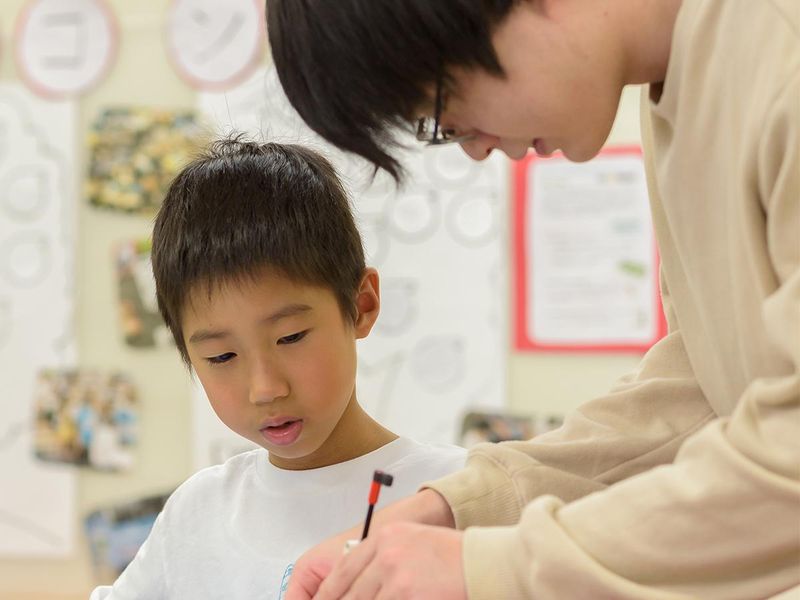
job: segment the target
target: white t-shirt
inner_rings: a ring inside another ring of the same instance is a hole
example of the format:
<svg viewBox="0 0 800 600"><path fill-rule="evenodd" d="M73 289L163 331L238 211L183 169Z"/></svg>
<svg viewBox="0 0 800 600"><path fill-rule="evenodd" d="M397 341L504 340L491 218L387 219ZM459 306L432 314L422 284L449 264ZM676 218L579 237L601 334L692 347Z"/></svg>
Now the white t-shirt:
<svg viewBox="0 0 800 600"><path fill-rule="evenodd" d="M422 444L407 438L400 438L372 452L346 462L317 469L298 471L280 469L269 463L267 450L260 449L235 456L222 465L201 470L178 488L171 496L138 554L112 587L106 586L95 589L90 600L258 598L264 600L277 598L285 569L305 551L324 540L365 520L373 471L380 469L394 476L393 486L382 488L377 509L416 492L422 483L439 478L463 467L467 451L455 446Z"/></svg>

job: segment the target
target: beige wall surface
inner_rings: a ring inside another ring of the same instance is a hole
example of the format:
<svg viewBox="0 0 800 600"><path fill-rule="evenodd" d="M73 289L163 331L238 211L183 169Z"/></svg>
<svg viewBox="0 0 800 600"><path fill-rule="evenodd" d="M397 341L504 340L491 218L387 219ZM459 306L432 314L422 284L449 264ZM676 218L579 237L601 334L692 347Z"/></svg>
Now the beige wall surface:
<svg viewBox="0 0 800 600"><path fill-rule="evenodd" d="M96 582L91 571L87 545L82 535L82 516L95 508L171 489L191 474L189 380L173 349L139 350L125 346L117 333L116 287L110 251L116 241L150 235L150 220L91 208L79 200L78 245L76 252L77 289L76 316L80 367L122 369L132 376L142 402L141 438L134 471L121 475L82 471L78 474L77 535L75 555L63 560L0 559L0 600L37 600L86 598ZM81 148L88 127L101 108L111 105L136 105L181 108L193 107L196 94L177 77L166 59L162 30L169 0L110 0L120 26L120 45L118 57L109 77L79 100L78 140ZM511 354L509 358L509 407L514 412L562 413L604 391L616 377L636 366L637 356ZM14 22L25 3L21 0L0 0L0 78L5 82L18 80L11 45ZM611 143L638 142L638 91L627 89ZM84 172L85 155L80 153L79 174Z"/></svg>

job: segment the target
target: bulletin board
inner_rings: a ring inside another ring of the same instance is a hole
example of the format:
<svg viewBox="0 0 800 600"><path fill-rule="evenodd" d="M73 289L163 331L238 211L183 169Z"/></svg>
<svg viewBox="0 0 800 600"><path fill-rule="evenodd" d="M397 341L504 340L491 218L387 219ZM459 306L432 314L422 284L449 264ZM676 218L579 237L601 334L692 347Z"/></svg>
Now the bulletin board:
<svg viewBox="0 0 800 600"><path fill-rule="evenodd" d="M514 336L516 349L526 351L581 352L643 352L665 334L666 324L661 307L658 279L659 258L650 216L645 174L641 148L637 146L606 147L591 163L572 163L560 154L542 158L532 153L515 165L514 186Z"/></svg>

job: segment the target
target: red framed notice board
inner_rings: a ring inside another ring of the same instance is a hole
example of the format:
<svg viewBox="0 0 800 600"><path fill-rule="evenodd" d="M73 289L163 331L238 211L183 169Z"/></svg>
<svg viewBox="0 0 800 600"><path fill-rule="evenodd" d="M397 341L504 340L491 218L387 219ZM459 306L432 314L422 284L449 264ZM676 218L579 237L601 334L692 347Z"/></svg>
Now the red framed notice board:
<svg viewBox="0 0 800 600"><path fill-rule="evenodd" d="M661 308L658 273L659 261L650 214L642 151L638 146L608 147L589 163L572 163L560 154L544 158L532 153L514 165L514 220L513 231L515 347L520 350L566 352L644 352L666 333L666 322Z"/></svg>

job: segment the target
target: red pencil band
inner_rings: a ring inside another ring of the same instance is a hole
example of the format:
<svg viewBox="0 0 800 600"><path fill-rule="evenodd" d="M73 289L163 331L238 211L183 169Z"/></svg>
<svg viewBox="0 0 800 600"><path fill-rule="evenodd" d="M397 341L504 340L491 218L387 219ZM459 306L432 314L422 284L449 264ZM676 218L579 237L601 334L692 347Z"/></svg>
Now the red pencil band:
<svg viewBox="0 0 800 600"><path fill-rule="evenodd" d="M379 495L380 489L382 485L391 486L393 482L393 476L376 469L374 473L368 500L369 503L367 515L361 539L365 539L368 533L375 504L377 503Z"/></svg>

